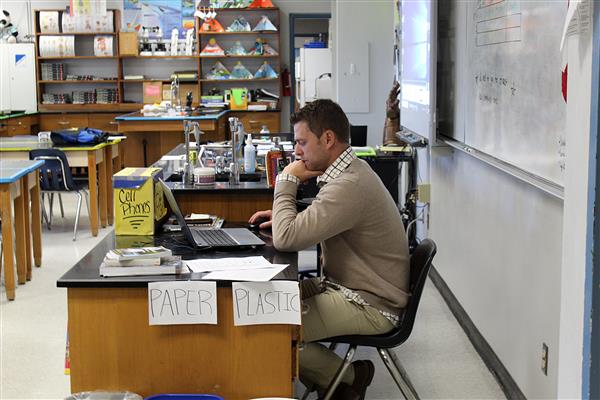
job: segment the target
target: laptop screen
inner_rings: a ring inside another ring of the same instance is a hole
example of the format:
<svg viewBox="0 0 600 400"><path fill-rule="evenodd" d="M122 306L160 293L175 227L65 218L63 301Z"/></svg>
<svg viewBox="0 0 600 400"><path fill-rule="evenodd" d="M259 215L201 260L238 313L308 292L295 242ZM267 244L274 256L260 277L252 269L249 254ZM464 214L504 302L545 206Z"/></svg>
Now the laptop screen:
<svg viewBox="0 0 600 400"><path fill-rule="evenodd" d="M175 215L178 222L186 239L190 244L195 245L195 241L191 232L185 220L183 215L180 210L173 194L171 190L163 180L159 178L159 184L161 185L164 194L172 210Z"/></svg>

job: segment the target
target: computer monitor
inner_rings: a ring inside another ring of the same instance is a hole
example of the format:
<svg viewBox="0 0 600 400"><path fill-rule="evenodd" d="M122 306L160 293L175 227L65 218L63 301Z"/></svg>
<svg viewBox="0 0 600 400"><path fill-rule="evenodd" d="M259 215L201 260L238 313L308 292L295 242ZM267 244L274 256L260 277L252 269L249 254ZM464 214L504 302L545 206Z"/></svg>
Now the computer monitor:
<svg viewBox="0 0 600 400"><path fill-rule="evenodd" d="M356 125L350 125L350 144L353 146L367 146L367 126L363 125L358 126Z"/></svg>

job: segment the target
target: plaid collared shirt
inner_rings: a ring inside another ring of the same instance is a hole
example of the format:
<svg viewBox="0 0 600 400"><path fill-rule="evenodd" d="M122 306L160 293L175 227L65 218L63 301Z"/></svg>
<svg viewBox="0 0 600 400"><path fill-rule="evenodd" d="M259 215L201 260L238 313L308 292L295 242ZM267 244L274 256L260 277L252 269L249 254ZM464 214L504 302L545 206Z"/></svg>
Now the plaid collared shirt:
<svg viewBox="0 0 600 400"><path fill-rule="evenodd" d="M317 184L320 189L326 184L339 176L357 157L350 146L325 170L325 172L317 178ZM324 278L322 271L321 272L322 286L329 286L337 290L340 290L347 300L363 306L370 306L359 294L341 285ZM399 322L399 316L382 310L378 310L381 314L391 322L394 326L398 326ZM296 177L288 174L278 174L276 182L289 181L298 184L300 180Z"/></svg>

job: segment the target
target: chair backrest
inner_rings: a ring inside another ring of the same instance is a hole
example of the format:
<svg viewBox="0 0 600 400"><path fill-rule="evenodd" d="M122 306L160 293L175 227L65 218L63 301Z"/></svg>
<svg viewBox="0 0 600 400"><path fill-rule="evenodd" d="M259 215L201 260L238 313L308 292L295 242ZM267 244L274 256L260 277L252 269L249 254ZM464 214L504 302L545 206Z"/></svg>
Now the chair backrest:
<svg viewBox="0 0 600 400"><path fill-rule="evenodd" d="M367 146L367 130L368 126L364 125L356 126L358 125L350 125L350 144L353 146Z"/></svg>
<svg viewBox="0 0 600 400"><path fill-rule="evenodd" d="M421 297L424 287L432 262L437 250L435 242L430 239L424 239L416 248L411 256L410 263L410 287L411 295L407 305L401 318L400 326L395 340L401 343L409 337L412 331Z"/></svg>
<svg viewBox="0 0 600 400"><path fill-rule="evenodd" d="M40 171L40 184L42 190L55 191L66 191L75 189L76 186L72 177L67 159L63 151L56 149L39 149L37 150L31 150L29 156L30 160L44 160L45 162Z"/></svg>

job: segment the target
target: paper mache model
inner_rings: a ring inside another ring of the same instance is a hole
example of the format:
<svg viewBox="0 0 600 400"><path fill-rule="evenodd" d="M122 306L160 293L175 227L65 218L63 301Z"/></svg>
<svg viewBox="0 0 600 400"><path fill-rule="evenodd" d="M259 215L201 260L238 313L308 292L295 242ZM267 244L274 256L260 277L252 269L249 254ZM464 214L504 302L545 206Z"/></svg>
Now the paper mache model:
<svg viewBox="0 0 600 400"><path fill-rule="evenodd" d="M4 9L0 18L0 43L16 43L17 41L18 31L16 27L11 23L10 13Z"/></svg>

